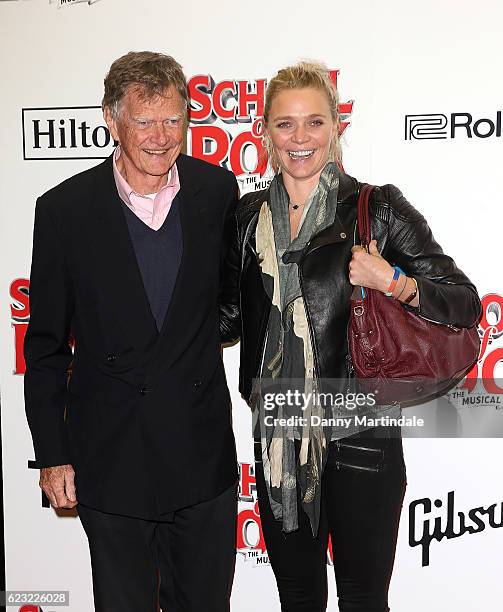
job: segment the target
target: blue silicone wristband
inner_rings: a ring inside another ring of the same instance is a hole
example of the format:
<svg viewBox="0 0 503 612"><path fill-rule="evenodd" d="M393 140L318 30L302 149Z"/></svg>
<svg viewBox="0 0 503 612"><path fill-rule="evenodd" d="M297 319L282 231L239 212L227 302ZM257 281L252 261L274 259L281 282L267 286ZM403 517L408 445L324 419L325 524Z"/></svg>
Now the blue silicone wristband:
<svg viewBox="0 0 503 612"><path fill-rule="evenodd" d="M395 265L394 268L394 274L392 280L390 284L393 288L391 291L384 292L387 297L392 297L393 290L394 288L399 277L403 272L399 267Z"/></svg>

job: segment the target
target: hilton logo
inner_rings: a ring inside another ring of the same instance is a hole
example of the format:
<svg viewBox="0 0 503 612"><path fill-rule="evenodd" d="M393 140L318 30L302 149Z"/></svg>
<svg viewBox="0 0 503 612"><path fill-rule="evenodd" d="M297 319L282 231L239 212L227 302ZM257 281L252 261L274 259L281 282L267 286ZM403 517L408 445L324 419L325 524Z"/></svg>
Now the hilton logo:
<svg viewBox="0 0 503 612"><path fill-rule="evenodd" d="M28 160L81 159L104 159L112 153L114 146L114 142L102 116L101 106L77 107L29 108L22 109L23 136L23 159Z"/></svg>

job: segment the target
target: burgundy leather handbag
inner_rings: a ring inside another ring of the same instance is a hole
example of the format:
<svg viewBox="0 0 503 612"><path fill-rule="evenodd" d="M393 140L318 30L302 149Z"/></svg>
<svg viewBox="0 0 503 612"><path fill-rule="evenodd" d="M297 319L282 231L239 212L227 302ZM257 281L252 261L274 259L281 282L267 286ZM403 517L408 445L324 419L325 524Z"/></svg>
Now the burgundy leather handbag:
<svg viewBox="0 0 503 612"><path fill-rule="evenodd" d="M425 402L444 394L458 383L471 369L478 359L480 343L476 325L466 329L432 322L407 309L397 300L377 290L355 287L351 299L351 309L348 330L348 344L354 372L368 393L373 392L379 405L397 402L410 405ZM371 239L371 227L369 213L369 198L374 186L364 185L359 193L357 222L360 242L367 250Z"/></svg>

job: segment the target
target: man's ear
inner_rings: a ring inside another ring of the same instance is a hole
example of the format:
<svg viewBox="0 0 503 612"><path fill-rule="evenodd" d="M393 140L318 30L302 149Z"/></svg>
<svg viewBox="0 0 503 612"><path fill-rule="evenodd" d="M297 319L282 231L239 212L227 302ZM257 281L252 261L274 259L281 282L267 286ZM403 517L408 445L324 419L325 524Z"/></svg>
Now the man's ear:
<svg viewBox="0 0 503 612"><path fill-rule="evenodd" d="M119 140L116 122L108 106L103 108L103 115L106 123L114 141L119 142Z"/></svg>

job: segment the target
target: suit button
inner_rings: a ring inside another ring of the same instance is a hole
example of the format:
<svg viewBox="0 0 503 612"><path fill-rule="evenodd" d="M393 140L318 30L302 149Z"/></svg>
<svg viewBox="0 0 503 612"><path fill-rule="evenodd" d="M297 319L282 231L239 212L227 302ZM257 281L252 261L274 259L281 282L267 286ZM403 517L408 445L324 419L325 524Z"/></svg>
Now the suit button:
<svg viewBox="0 0 503 612"><path fill-rule="evenodd" d="M149 392L150 394L151 389L145 386L140 389L140 393L142 396L146 396Z"/></svg>
<svg viewBox="0 0 503 612"><path fill-rule="evenodd" d="M110 353L112 354L107 355L107 361L111 363L115 362L118 358L118 355L114 353Z"/></svg>
<svg viewBox="0 0 503 612"><path fill-rule="evenodd" d="M193 385L194 387L194 388L198 389L201 388L202 384L202 381L200 380L196 380Z"/></svg>

